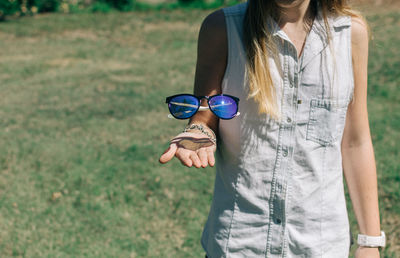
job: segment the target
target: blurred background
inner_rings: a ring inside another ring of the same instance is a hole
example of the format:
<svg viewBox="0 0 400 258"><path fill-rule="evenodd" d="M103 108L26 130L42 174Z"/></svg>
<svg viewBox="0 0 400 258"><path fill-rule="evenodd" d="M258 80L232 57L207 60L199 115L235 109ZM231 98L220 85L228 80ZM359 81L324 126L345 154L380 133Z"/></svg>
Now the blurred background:
<svg viewBox="0 0 400 258"><path fill-rule="evenodd" d="M235 0L0 0L0 171L0 257L205 257L199 239L210 207L215 173L214 168L198 169L184 167L176 160L162 167L157 160L168 144L169 139L182 130L186 122L167 118L166 96L184 92L192 92L196 55L197 35L202 21L210 12L222 6L236 4ZM382 229L387 232L388 246L382 253L382 257L400 257L400 112L400 97L398 85L400 81L400 3L394 0L353 1L365 15L370 25L373 38L370 44L369 83L369 116L377 163ZM357 234L357 225L348 201L353 234Z"/></svg>

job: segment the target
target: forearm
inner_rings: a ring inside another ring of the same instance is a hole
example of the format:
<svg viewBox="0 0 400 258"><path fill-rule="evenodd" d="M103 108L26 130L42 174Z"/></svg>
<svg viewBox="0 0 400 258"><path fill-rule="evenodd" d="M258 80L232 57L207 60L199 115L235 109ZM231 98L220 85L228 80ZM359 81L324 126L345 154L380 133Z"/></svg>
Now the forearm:
<svg viewBox="0 0 400 258"><path fill-rule="evenodd" d="M371 140L366 140L361 143L351 146L342 146L343 166L346 180L354 211L358 222L360 233L373 236L380 236L380 222L378 201L377 182L376 169L373 148Z"/></svg>

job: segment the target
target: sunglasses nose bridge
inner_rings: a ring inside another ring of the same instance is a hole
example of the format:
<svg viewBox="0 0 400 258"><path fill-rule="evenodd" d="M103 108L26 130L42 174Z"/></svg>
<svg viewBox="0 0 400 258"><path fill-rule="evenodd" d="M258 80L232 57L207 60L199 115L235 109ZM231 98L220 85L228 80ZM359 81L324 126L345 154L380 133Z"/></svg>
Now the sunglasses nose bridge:
<svg viewBox="0 0 400 258"><path fill-rule="evenodd" d="M208 102L210 98L209 96L200 96L198 97L200 105L208 105ZM206 101L203 101L204 100Z"/></svg>
<svg viewBox="0 0 400 258"><path fill-rule="evenodd" d="M208 96L200 96L197 98L201 101L200 102L204 99L206 99L208 101L210 97Z"/></svg>

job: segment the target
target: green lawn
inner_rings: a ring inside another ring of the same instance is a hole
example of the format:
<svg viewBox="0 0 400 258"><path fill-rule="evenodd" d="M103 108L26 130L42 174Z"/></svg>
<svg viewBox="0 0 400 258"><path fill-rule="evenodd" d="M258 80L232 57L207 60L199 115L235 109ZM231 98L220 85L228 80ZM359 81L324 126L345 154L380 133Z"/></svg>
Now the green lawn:
<svg viewBox="0 0 400 258"><path fill-rule="evenodd" d="M168 140L183 128L186 122L167 118L168 111L164 101L166 96L176 93L192 91L196 54L197 34L202 20L210 11L177 11L155 12L94 14L52 14L14 20L0 24L0 176L0 257L204 257L199 238L210 206L215 169L191 169L183 167L177 160L161 167L157 158L167 146ZM380 185L380 203L383 229L387 232L389 245L383 257L396 257L400 252L400 168L399 164L400 96L397 87L400 81L399 44L400 11L396 10L380 10L367 16L375 38L371 45L369 91L369 111ZM351 213L351 219L356 233L354 217Z"/></svg>

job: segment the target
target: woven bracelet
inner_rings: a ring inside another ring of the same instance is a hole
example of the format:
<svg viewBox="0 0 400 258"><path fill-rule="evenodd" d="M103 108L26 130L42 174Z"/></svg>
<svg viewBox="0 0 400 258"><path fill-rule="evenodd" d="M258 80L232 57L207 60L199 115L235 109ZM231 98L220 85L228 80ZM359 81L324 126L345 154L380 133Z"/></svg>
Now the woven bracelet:
<svg viewBox="0 0 400 258"><path fill-rule="evenodd" d="M203 128L205 127L201 124L189 124L191 125L187 125L184 129L183 132L188 132L190 130L194 130L192 129L198 130L202 133L209 137L209 138L216 146L216 136L214 132L211 128L207 127L207 129L209 129L211 131L212 135Z"/></svg>

